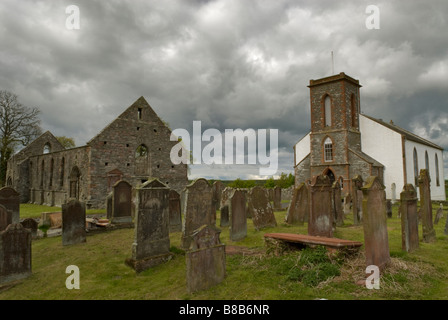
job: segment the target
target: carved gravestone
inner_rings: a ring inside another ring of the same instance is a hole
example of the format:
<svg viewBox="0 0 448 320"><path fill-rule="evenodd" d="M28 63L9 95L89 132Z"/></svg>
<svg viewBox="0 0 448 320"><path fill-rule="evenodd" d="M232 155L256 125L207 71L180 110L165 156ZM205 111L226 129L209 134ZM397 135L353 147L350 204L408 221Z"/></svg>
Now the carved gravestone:
<svg viewBox="0 0 448 320"><path fill-rule="evenodd" d="M169 197L169 226L170 232L173 232L182 231L182 221L181 204L180 197L179 193L174 190L170 190Z"/></svg>
<svg viewBox="0 0 448 320"><path fill-rule="evenodd" d="M122 180L114 184L112 194L113 192L112 201L112 213L111 224L127 224L132 223L132 186L127 182Z"/></svg>
<svg viewBox="0 0 448 320"><path fill-rule="evenodd" d="M310 186L310 213L308 225L308 235L314 236L329 237L329 238L333 236L333 223L332 200L332 186L329 177L325 175L314 176Z"/></svg>
<svg viewBox="0 0 448 320"><path fill-rule="evenodd" d="M254 226L257 231L264 228L269 227L276 227L277 225L273 210L271 205L269 201L268 194L264 188L257 186L251 189L249 193L250 200L248 204Z"/></svg>
<svg viewBox="0 0 448 320"><path fill-rule="evenodd" d="M434 220L434 224L438 224L439 221L442 217L443 219L443 204L441 203L439 208L438 209Z"/></svg>
<svg viewBox="0 0 448 320"><path fill-rule="evenodd" d="M183 199L181 203L185 204L182 207L183 224L182 229L182 248L187 250L190 246L192 234L199 228L204 225L214 225L212 214L211 216L213 201L213 193L211 187L206 179L200 178L195 181L186 187L185 188L182 195Z"/></svg>
<svg viewBox="0 0 448 320"><path fill-rule="evenodd" d="M388 218L392 218L392 201L388 199L386 201L386 213Z"/></svg>
<svg viewBox="0 0 448 320"><path fill-rule="evenodd" d="M229 216L230 224L229 233L231 241L238 241L244 239L247 235L247 230L246 207L246 200L245 193L240 190L234 190L230 197L229 202Z"/></svg>
<svg viewBox="0 0 448 320"><path fill-rule="evenodd" d="M62 242L64 246L68 245L72 245L80 243L86 242L86 211L85 204L76 199L70 198L67 203L62 205Z"/></svg>
<svg viewBox="0 0 448 320"><path fill-rule="evenodd" d="M227 187L222 191L221 195L220 208L220 225L221 227L225 227L229 226L229 200L230 196L233 191L233 188Z"/></svg>
<svg viewBox="0 0 448 320"><path fill-rule="evenodd" d="M430 180L428 171L425 169L421 169L418 181L419 185L420 197L421 216L423 235L423 241L428 243L436 240L436 235L435 231L433 227L432 212L431 194L430 187Z"/></svg>
<svg viewBox="0 0 448 320"><path fill-rule="evenodd" d="M221 198L222 192L224 188L224 184L220 181L215 181L213 184L212 188L213 190L213 200L215 205L215 209L218 210L220 209L221 203Z"/></svg>
<svg viewBox="0 0 448 320"><path fill-rule="evenodd" d="M362 219L362 198L363 194L361 190L361 189L363 185L363 180L361 176L357 175L352 179L352 201L353 221L354 225L358 225L361 223Z"/></svg>
<svg viewBox="0 0 448 320"><path fill-rule="evenodd" d="M341 194L341 187L338 181L335 181L332 186L332 192L333 216L335 223L336 221L336 226L343 226L344 222L343 217L344 214L343 211L342 199Z"/></svg>
<svg viewBox="0 0 448 320"><path fill-rule="evenodd" d="M301 183L298 187L293 190L292 198L288 207L287 212L286 219L285 219L288 224L297 224L302 225L306 222L308 222L309 214L309 201L308 197L309 195L309 191L305 183Z"/></svg>
<svg viewBox="0 0 448 320"><path fill-rule="evenodd" d="M26 218L28 219L24 219L21 223L24 228L31 230L32 239L36 239L37 238L37 234L38 224L36 220L32 218Z"/></svg>
<svg viewBox="0 0 448 320"><path fill-rule="evenodd" d="M344 200L344 214L346 215L350 214L351 210L351 206L352 200L351 196L349 193L345 195Z"/></svg>
<svg viewBox="0 0 448 320"><path fill-rule="evenodd" d="M170 247L169 228L169 213L170 189L156 178L145 183L139 188L136 191L137 198L135 224L134 241L132 245L132 258L126 259L125 263L137 272L141 272L147 269L170 260L173 254L169 252Z"/></svg>
<svg viewBox="0 0 448 320"><path fill-rule="evenodd" d="M366 182L366 185L362 188L363 196L363 220L364 238L366 261L366 266L375 265L381 270L390 262L390 256L388 240L386 205L386 195L384 190L385 188L377 176L370 176Z"/></svg>
<svg viewBox="0 0 448 320"><path fill-rule="evenodd" d="M6 229L9 224L11 224L12 219L12 215L10 211L9 211L2 205L0 205L0 231L2 231Z"/></svg>
<svg viewBox="0 0 448 320"><path fill-rule="evenodd" d="M20 195L13 188L9 187L4 187L0 189L0 205L3 205L11 214L11 222L9 223L19 223L20 221Z"/></svg>
<svg viewBox="0 0 448 320"><path fill-rule="evenodd" d="M406 184L403 189L400 195L401 226L402 234L402 249L407 252L411 252L419 247L418 223L417 206L417 192L412 184Z"/></svg>
<svg viewBox="0 0 448 320"><path fill-rule="evenodd" d="M221 243L219 238L220 234L220 230L211 225L204 225L193 232L190 247L186 254L187 284L187 289L190 294L198 291L207 289L222 282L226 275L226 268L225 245Z"/></svg>
<svg viewBox="0 0 448 320"><path fill-rule="evenodd" d="M31 231L25 228L19 223L15 224L10 224L5 230L0 232L0 284L3 284L23 279L31 275Z"/></svg>
<svg viewBox="0 0 448 320"><path fill-rule="evenodd" d="M282 190L280 187L276 186L273 190L273 197L274 209L276 210L280 210L282 209L281 204Z"/></svg>

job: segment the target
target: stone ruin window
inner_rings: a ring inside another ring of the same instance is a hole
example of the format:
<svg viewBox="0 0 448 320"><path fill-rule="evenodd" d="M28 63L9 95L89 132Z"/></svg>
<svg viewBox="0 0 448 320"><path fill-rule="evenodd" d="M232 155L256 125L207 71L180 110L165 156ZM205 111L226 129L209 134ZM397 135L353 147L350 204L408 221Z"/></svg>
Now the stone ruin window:
<svg viewBox="0 0 448 320"><path fill-rule="evenodd" d="M419 173L418 158L417 151L415 147L413 152L414 170L414 177L415 187L418 187L418 179Z"/></svg>
<svg viewBox="0 0 448 320"><path fill-rule="evenodd" d="M332 120L331 111L331 99L329 95L327 95L324 100L324 113L325 127L331 127L332 123L331 118Z"/></svg>
<svg viewBox="0 0 448 320"><path fill-rule="evenodd" d="M142 118L142 108L138 108L138 120L141 120Z"/></svg>
<svg viewBox="0 0 448 320"><path fill-rule="evenodd" d="M54 160L52 157L50 164L50 171L49 186L52 187L53 183L53 178L54 164Z"/></svg>
<svg viewBox="0 0 448 320"><path fill-rule="evenodd" d="M438 156L439 155L435 154L435 161L436 177L436 185L439 186L440 186L440 180L439 165Z"/></svg>
<svg viewBox="0 0 448 320"><path fill-rule="evenodd" d="M333 161L333 144L331 138L327 137L324 143L324 158L325 162L329 162Z"/></svg>
<svg viewBox="0 0 448 320"><path fill-rule="evenodd" d="M48 143L47 142L44 146L43 150L43 154L47 154L51 152L51 145Z"/></svg>
<svg viewBox="0 0 448 320"><path fill-rule="evenodd" d="M65 158L63 157L61 161L60 168L60 187L63 187L64 185L64 180L65 164Z"/></svg>

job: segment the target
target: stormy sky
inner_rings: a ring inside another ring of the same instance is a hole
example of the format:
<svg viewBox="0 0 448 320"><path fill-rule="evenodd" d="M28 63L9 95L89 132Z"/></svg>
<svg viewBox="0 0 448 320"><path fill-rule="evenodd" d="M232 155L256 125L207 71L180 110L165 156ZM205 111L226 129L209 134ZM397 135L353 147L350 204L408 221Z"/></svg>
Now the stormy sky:
<svg viewBox="0 0 448 320"><path fill-rule="evenodd" d="M23 104L41 109L41 126L55 135L73 137L78 146L82 146L142 95L171 129L182 128L192 131L193 121L201 121L202 129L214 128L223 133L227 129L278 129L278 172L293 172L293 145L310 131L309 80L344 72L361 82L361 109L364 113L396 124L448 149L448 4L447 0L411 1L375 1L219 0L91 1L64 1L0 0L0 89L16 93ZM196 165L191 167L190 177L233 179L239 178L259 179L259 165ZM71 30L66 25L69 15L65 9L72 4L79 8L80 28ZM375 5L379 10L379 29L368 29L366 23L372 13L365 12L368 5ZM448 177L448 154L445 154L445 176ZM332 50L334 54L334 68L331 62Z"/></svg>

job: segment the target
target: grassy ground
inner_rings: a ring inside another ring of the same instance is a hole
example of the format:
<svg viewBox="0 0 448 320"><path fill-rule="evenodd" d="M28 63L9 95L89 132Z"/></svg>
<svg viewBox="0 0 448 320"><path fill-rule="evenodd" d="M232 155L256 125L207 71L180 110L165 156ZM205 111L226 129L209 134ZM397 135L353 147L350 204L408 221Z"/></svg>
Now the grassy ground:
<svg viewBox="0 0 448 320"><path fill-rule="evenodd" d="M186 269L185 254L180 248L181 232L170 233L172 250L175 254L171 261L138 274L124 264L125 259L131 256L131 248L134 233L134 229L124 229L88 236L86 243L63 248L61 237L34 240L32 244L32 275L14 286L0 291L0 300L16 299L73 300L87 299L126 300L137 299L168 300L259 300L296 300L321 298L330 299L388 299L448 299L448 237L443 234L446 215L436 227L437 242L429 244L420 242L420 248L411 254L401 251L401 224L397 216L397 207L393 207L393 218L388 219L389 243L392 263L381 275L379 290L368 290L365 286L355 285L356 281L365 278L365 262L362 249L358 255L347 257L332 257L339 273L315 285L308 285L302 272L304 257L303 252L293 251L278 255L267 254L263 235L268 232L307 233L307 226L289 226L284 223L285 211L275 213L278 226L255 232L252 221L248 219L248 237L235 243L229 240L229 231L227 227L222 228L221 241L227 245L248 247L257 254L226 255L226 276L223 282L208 290L193 294L188 293L186 287ZM351 217L347 216L343 227L338 227L333 237L364 242L362 226L353 226ZM80 290L68 290L64 284L68 276L65 271L68 265L77 265L80 270ZM34 215L40 208L24 207L21 216ZM307 271L319 270L320 265L317 261Z"/></svg>

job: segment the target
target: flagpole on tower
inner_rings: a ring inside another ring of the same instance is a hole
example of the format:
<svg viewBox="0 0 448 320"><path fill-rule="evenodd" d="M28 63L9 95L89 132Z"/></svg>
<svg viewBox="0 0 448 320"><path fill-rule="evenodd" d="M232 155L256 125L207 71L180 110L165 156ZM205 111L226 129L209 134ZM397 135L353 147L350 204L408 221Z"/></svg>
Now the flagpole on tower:
<svg viewBox="0 0 448 320"><path fill-rule="evenodd" d="M334 58L333 51L331 51L332 66L332 75L334 75Z"/></svg>

